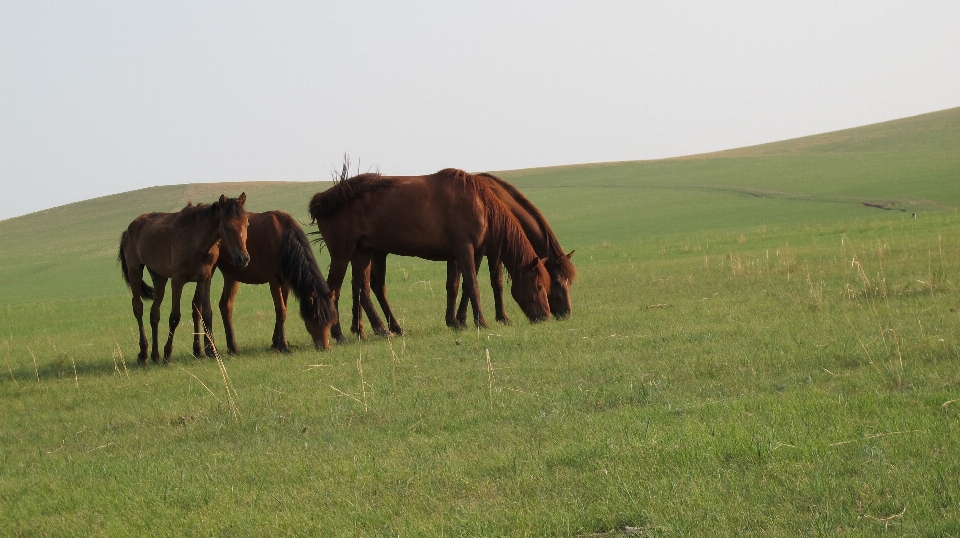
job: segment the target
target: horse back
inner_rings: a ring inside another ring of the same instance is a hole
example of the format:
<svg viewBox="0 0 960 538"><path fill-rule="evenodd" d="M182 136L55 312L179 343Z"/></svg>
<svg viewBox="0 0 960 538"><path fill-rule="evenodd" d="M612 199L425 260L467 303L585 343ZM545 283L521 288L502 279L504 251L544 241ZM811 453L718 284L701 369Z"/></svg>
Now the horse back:
<svg viewBox="0 0 960 538"><path fill-rule="evenodd" d="M447 180L434 174L430 176L382 176L378 178L378 188L361 191L331 214L315 217L326 244L332 253L340 251L342 247L351 249L359 241L372 248L401 255L418 256L426 259L443 260L451 259L452 248L466 242L478 244L486 234L485 206L474 190L460 182Z"/></svg>
<svg viewBox="0 0 960 538"><path fill-rule="evenodd" d="M248 222L246 247L250 257L248 265L242 269L236 267L229 256L218 257L216 266L225 276L242 283L249 284L263 284L283 279L279 262L281 246L286 231L293 226L298 226L292 216L282 211L267 211L260 213L248 213Z"/></svg>
<svg viewBox="0 0 960 538"><path fill-rule="evenodd" d="M145 213L133 220L128 227L126 237L130 248L125 250L125 255L130 255L153 272L168 278L180 277L187 281L199 281L209 277L217 258L217 247L215 243L209 248L198 247L203 230L185 224L180 217L182 213Z"/></svg>

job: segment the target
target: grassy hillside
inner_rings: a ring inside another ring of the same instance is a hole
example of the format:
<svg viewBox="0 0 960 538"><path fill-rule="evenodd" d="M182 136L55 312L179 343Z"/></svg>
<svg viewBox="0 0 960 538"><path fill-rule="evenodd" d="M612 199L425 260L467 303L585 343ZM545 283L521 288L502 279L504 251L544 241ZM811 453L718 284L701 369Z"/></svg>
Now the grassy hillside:
<svg viewBox="0 0 960 538"><path fill-rule="evenodd" d="M307 223L306 201L327 183L259 183L157 187L92 200L0 222L0 453L0 535L128 534L516 535L874 535L884 531L942 537L960 533L960 376L960 299L960 108L856 129L701 156L501 172L541 208L579 269L572 320L528 325L515 304L508 305L516 324L455 332L443 326L444 264L393 256L388 262L390 298L409 335L390 339L372 338L316 353L294 311L288 317L289 356L270 353L273 309L266 287L243 286L236 305L240 355L226 358L225 368L190 357L189 329L180 326L171 367L136 368L136 326L115 256L121 230L142 211L166 211L246 191L250 210L283 209ZM482 295L489 320L493 307L484 275Z"/></svg>

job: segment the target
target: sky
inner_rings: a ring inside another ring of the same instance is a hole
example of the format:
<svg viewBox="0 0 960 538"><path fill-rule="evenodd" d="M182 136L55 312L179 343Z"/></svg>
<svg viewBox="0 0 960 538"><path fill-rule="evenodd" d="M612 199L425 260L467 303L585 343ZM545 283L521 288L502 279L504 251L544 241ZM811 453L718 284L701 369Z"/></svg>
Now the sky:
<svg viewBox="0 0 960 538"><path fill-rule="evenodd" d="M960 2L818 1L406 1L63 1L0 1L0 220L68 203L151 186L200 182L329 180L347 153L356 169L394 175L427 174L450 166L477 172L594 162L652 159L707 152L815 134L960 106Z"/></svg>

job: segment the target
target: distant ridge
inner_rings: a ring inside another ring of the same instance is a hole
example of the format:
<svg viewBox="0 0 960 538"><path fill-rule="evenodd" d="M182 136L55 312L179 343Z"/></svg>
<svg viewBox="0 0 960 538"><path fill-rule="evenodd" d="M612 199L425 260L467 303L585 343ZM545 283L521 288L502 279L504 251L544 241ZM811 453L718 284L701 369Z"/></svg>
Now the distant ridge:
<svg viewBox="0 0 960 538"><path fill-rule="evenodd" d="M936 132L952 132L960 135L960 107L949 109L857 127L757 145L687 156L674 157L669 160L711 158L780 155L792 155L835 152L839 150L868 149L872 146L896 138L900 139L915 138L921 134L932 134Z"/></svg>
<svg viewBox="0 0 960 538"><path fill-rule="evenodd" d="M632 164L722 158L830 153L842 151L872 150L881 145L898 147L903 149L920 146L929 140L939 138L943 140L960 139L960 106L908 117L802 137L712 152L645 160L634 160L571 164L502 171L496 172L509 174L512 179L532 175L540 175L545 172L589 168L611 167Z"/></svg>

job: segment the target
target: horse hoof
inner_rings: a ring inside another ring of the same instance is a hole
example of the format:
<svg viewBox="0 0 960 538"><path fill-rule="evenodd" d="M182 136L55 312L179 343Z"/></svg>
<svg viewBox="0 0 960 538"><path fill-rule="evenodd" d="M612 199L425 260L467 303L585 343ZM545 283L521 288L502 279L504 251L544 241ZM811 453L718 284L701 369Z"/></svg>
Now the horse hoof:
<svg viewBox="0 0 960 538"><path fill-rule="evenodd" d="M390 330L384 329L375 329L375 334L382 337L388 337L393 336L393 334Z"/></svg>

